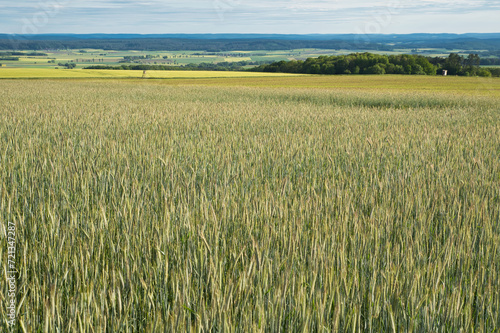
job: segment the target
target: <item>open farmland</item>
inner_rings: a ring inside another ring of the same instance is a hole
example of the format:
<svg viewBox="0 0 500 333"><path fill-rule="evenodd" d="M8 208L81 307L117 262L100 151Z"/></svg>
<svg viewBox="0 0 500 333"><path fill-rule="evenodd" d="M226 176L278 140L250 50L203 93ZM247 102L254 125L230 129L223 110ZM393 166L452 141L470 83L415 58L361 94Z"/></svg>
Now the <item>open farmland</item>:
<svg viewBox="0 0 500 333"><path fill-rule="evenodd" d="M6 235L8 221L17 225L18 331L154 332L212 331L216 332L439 331L499 331L500 318L500 79L384 76L295 77L142 79L0 79L0 234ZM7 239L0 238L0 257L7 259ZM2 305L0 328L6 331L6 309ZM6 299L6 288L0 289L1 299Z"/></svg>
<svg viewBox="0 0 500 333"><path fill-rule="evenodd" d="M142 70L96 70L74 69L64 69L38 68L34 69L18 68L5 68L0 70L0 79L4 79L9 78L13 79L26 78L38 79L57 78L116 78L120 79L129 78L146 78L150 79L155 78L171 79L184 78L190 79L197 78L228 78L235 77L240 78L263 77L282 77L303 76L300 74L291 74L281 73L277 75L274 73L248 72L226 71L153 71L148 70L145 75Z"/></svg>
<svg viewBox="0 0 500 333"><path fill-rule="evenodd" d="M107 65L136 64L157 65L182 66L189 64L231 62L248 61L252 62L259 61L270 62L284 60L304 60L310 57L315 58L322 55L336 55L349 54L355 52L370 52L380 54L396 54L411 53L412 49L404 48L391 51L380 51L365 49L338 49L340 50L307 48L300 49L241 51L208 52L192 51L154 51L83 49L45 50L37 54L32 51L20 52L14 56L17 60L4 59L11 57L4 52L17 52L13 50L0 50L0 64L8 68L21 68L30 69L41 68L45 69L64 68L59 63L73 63L79 68L97 65ZM456 50L434 49L423 49L421 54L432 56L447 56L451 51L467 55L467 50Z"/></svg>

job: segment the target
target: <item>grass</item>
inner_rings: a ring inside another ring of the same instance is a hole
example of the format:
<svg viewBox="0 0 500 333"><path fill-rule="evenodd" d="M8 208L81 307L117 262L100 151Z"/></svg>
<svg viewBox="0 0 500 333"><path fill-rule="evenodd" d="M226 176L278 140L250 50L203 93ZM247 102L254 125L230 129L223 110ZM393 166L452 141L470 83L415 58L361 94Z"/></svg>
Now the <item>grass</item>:
<svg viewBox="0 0 500 333"><path fill-rule="evenodd" d="M498 331L500 327L500 115L499 96L483 86L473 90L471 81L429 79L429 84L443 83L439 93L428 93L418 78L408 77L408 84L418 88L414 91L387 84L387 90L370 83L370 77L348 77L365 83L360 87L337 88L345 77L336 77L327 85L304 76L302 83L294 78L269 79L267 87L261 79L243 79L151 80L0 80L0 231L3 235L8 220L17 224L19 331L173 332L192 331L284 332L371 331ZM0 257L6 258L7 241L0 239ZM5 331L5 309L2 305L0 328ZM465 92L459 95L461 81Z"/></svg>

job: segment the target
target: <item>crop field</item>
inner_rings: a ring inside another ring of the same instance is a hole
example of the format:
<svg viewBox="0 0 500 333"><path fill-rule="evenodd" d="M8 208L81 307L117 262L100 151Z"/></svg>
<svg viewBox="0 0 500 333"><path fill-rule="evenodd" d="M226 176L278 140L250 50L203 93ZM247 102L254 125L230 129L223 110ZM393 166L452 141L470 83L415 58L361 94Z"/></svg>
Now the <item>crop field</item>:
<svg viewBox="0 0 500 333"><path fill-rule="evenodd" d="M329 76L174 79L0 79L0 257L6 262L8 245L6 236L11 225L16 227L17 311L16 332L422 332L496 332L500 330L500 80L491 79L387 76ZM1 304L0 331L7 332L5 304ZM0 288L1 300L7 299L7 288Z"/></svg>
<svg viewBox="0 0 500 333"><path fill-rule="evenodd" d="M290 74L278 73L254 73L267 75L263 77L258 76L252 77L215 78L196 76L198 72L187 72L194 80L188 77L184 78L180 77L176 80L158 80L157 84L176 85L236 86L255 87L265 88L269 87L276 88L301 89L312 90L333 90L337 92L344 92L357 95L358 99L374 100L383 100L386 104L395 94L400 97L392 100L409 105L426 105L432 100L439 99L436 103L440 104L441 98L460 101L465 96L479 96L500 98L500 80L496 78L426 76L416 75L412 76L404 75L321 75ZM139 81L127 81L135 84ZM239 72L243 75L248 72ZM341 98L342 94L337 97Z"/></svg>
<svg viewBox="0 0 500 333"><path fill-rule="evenodd" d="M297 50L269 51L239 51L217 52L213 53L188 51L126 51L86 49L84 50L50 50L42 52L46 55L34 56L17 56L19 60L0 60L0 63L9 68L62 68L59 64L68 62L76 64L77 68L81 68L93 65L149 64L177 66L188 64L208 63L248 61L274 61L294 59L304 59L310 56L316 57L322 54L336 54L337 52L333 50L301 49ZM127 62L123 60L126 57L144 57L147 59L139 59Z"/></svg>
<svg viewBox="0 0 500 333"><path fill-rule="evenodd" d="M189 79L198 78L230 78L273 77L284 77L303 76L300 74L274 73L252 72L220 71L146 71L146 74L139 70L96 70L74 69L52 69L48 68L44 69L38 68L33 69L23 68L4 68L0 70L0 79L13 78L13 79L24 78L120 78L149 78L161 78L165 79L172 78L185 78Z"/></svg>
<svg viewBox="0 0 500 333"><path fill-rule="evenodd" d="M58 63L73 63L78 69L94 65L109 65L136 64L182 66L188 64L211 63L249 61L260 61L271 62L285 60L303 60L324 55L343 55L358 52L369 52L377 54L411 54L413 49L396 49L392 51L382 51L359 49L320 49L306 48L308 49L237 51L215 52L185 51L137 51L131 50L127 51L94 49L50 50L39 51L40 55L29 55L30 51L24 51L25 55L14 56L19 60L2 60L1 52L11 52L15 50L0 50L0 64L8 68L24 68L28 69L41 68L47 69L64 68ZM437 56L446 57L452 52L467 56L471 50L461 50L435 49L430 48L426 49L419 49L419 54L427 56ZM141 57L141 59L130 59L126 62L125 57Z"/></svg>

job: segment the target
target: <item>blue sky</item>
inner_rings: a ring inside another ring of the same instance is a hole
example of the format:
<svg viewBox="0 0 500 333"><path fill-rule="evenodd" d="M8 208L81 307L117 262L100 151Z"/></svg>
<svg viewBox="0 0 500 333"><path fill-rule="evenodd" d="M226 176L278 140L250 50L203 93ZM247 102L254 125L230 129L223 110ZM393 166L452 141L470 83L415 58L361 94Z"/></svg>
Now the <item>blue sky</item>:
<svg viewBox="0 0 500 333"><path fill-rule="evenodd" d="M199 33L323 33L327 34L340 33L414 33L418 32L433 33L500 32L500 0L424 0L420 1L398 0L383 1L379 0L296 0L263 1L259 0L192 0L176 1L142 0L136 1L122 0L114 1L90 0L86 1L74 0L22 0L15 2L0 1L0 33Z"/></svg>

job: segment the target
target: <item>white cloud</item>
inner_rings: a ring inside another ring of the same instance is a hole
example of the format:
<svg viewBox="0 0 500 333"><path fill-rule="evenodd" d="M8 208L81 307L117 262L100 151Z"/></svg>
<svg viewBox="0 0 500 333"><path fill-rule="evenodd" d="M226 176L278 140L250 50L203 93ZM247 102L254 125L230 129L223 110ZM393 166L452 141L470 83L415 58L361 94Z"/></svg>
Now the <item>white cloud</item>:
<svg viewBox="0 0 500 333"><path fill-rule="evenodd" d="M423 0L418 2L406 0L349 0L281 0L275 1L253 0L193 0L177 1L145 0L137 2L127 0L113 1L91 0L87 1L51 0L24 0L4 5L0 8L0 32L20 33L27 21L33 21L34 17L43 18L44 12L51 8L57 15L48 15L45 23L37 27L38 33L59 32L84 33L134 33L167 33L234 32L249 33L253 32L270 33L347 33L358 32L368 26L378 25L378 31L385 33L422 32L500 32L500 26L497 22L500 15L500 0Z"/></svg>

